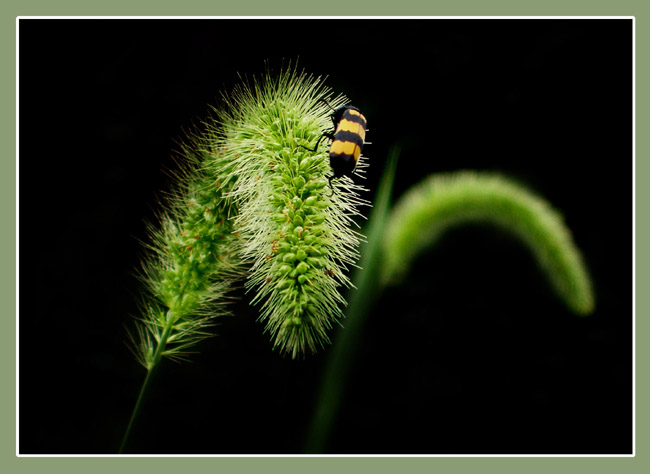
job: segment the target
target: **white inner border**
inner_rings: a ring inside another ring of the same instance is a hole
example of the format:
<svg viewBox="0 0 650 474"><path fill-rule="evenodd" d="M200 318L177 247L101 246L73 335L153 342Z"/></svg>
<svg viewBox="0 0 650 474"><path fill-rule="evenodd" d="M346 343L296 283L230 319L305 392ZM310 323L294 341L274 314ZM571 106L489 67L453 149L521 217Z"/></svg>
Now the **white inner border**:
<svg viewBox="0 0 650 474"><path fill-rule="evenodd" d="M52 458L95 457L105 458L118 457L151 458L182 457L191 458L199 457L234 458L382 458L386 457L405 458L531 458L568 458L636 457L636 294L636 238L636 166L636 17L632 16L440 16L278 16L133 16L17 16L16 21L16 247L16 457ZM632 454L593 455L573 454L540 455L512 454L463 454L336 454L330 455L308 454L281 455L267 454L234 455L230 454L206 454L184 455L159 454L153 455L142 454L134 455L103 454L95 455L77 454L61 455L19 454L19 447L19 154L19 24L21 19L48 19L101 20L110 19L121 20L130 19L134 20L171 19L187 20L198 19L203 20L264 19L268 20L281 19L297 20L322 19L401 19L436 20L455 19L460 20L473 19L484 20L505 19L510 20L549 19L553 20L562 19L632 19L632 162L633 168L632 185L633 231L632 242L633 246L632 277L633 282L632 363Z"/></svg>

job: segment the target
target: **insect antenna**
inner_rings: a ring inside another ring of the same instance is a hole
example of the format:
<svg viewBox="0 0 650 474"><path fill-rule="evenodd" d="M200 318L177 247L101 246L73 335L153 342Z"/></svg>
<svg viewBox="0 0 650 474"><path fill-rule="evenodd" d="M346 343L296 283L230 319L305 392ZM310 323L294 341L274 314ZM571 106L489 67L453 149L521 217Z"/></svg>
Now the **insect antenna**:
<svg viewBox="0 0 650 474"><path fill-rule="evenodd" d="M337 110L335 109L330 105L326 99L322 98L321 98L316 102L322 102L326 104L332 111L333 111Z"/></svg>

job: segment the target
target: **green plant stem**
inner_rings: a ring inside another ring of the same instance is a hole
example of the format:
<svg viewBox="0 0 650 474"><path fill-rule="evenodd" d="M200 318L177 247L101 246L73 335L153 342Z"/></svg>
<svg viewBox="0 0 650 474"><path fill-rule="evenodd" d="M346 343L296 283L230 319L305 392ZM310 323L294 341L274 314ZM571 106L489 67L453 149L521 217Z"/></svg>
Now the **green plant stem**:
<svg viewBox="0 0 650 474"><path fill-rule="evenodd" d="M148 368L146 376L143 383L126 430L119 450L119 454L123 454L128 444L135 421L138 417L143 400L150 386L154 371L158 366L163 354L174 323L170 320L165 328L160 341L157 347L152 360L152 365Z"/></svg>
<svg viewBox="0 0 650 474"><path fill-rule="evenodd" d="M381 237L387 218L396 165L400 149L397 145L390 152L387 166L378 189L372 213L369 218L368 242L362 246L361 267L354 274L352 280L356 288L351 294L344 329L340 331L334 345L324 374L319 397L313 416L304 451L311 453L323 453L327 448L326 444L333 427L351 364L367 315L378 288L382 262L381 253Z"/></svg>
<svg viewBox="0 0 650 474"><path fill-rule="evenodd" d="M397 152L394 150L376 198L368 232L368 244L362 247L361 272L357 272L352 280L357 288L351 295L344 329L337 338L323 377L323 381L304 450L309 453L322 453L326 451L349 371L354 359L354 351L362 337L362 329L375 297L381 288L405 275L418 254L435 243L440 235L451 226L471 222L486 222L498 225L512 232L528 245L558 293L570 309L581 315L589 314L594 309L594 298L589 276L581 256L561 216L542 199L533 195L524 188L500 176L467 172L426 178L402 197L389 215L388 208Z"/></svg>

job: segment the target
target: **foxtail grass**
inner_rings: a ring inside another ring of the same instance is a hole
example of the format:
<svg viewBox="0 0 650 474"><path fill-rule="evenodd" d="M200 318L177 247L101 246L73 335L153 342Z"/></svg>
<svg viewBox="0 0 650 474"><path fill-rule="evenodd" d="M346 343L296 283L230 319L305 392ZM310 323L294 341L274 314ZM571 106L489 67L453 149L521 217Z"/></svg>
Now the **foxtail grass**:
<svg viewBox="0 0 650 474"><path fill-rule="evenodd" d="M389 285L399 284L406 276L416 258L436 244L444 233L453 227L478 222L497 226L513 234L528 247L557 295L572 312L582 316L592 313L595 306L595 298L590 277L583 259L561 214L545 200L509 178L493 173L465 171L428 176L405 192L391 209L389 205L399 147L392 150L375 199L367 230L368 244L362 247L362 266L364 271L355 273L353 283L359 289L351 294L345 329L338 334L325 370L304 448L307 453L326 453L347 381L346 377L351 368L363 333L363 328L378 295Z"/></svg>
<svg viewBox="0 0 650 474"><path fill-rule="evenodd" d="M222 101L202 127L190 133L183 143L174 189L165 202L156 222L148 226L150 238L140 274L146 290L135 327L129 334L133 353L147 372L119 452L127 448L134 423L155 370L163 359L186 360L197 343L212 335L216 317L227 314L228 291L241 279L261 311L260 318L278 351L295 359L317 351L329 342L328 332L342 317L346 303L339 288L352 286L347 274L359 257L358 247L363 238L355 226L360 206L367 204L360 195L365 190L348 177L332 181L333 190L328 187L332 173L329 165L327 149L308 151L331 125L330 111L323 100L335 107L347 102L343 96L334 96L322 80L288 67L274 77L268 72L261 78L246 80Z"/></svg>

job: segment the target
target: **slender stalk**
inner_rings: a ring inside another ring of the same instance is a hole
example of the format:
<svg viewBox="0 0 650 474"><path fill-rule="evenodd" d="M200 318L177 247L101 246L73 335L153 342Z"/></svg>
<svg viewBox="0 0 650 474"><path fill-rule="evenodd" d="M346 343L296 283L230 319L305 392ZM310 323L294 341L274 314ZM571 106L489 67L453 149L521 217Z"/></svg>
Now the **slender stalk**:
<svg viewBox="0 0 650 474"><path fill-rule="evenodd" d="M149 387L152 376L153 368L148 371L143 383L129 422L126 430L120 447L118 453L123 455L128 444L133 426L136 419L139 413L142 402L147 391Z"/></svg>
<svg viewBox="0 0 650 474"><path fill-rule="evenodd" d="M305 451L309 453L321 453L327 450L326 444L334 424L347 378L349 368L367 315L378 288L381 269L381 236L386 222L397 160L400 149L396 147L390 151L387 167L378 190L373 209L369 219L368 242L362 246L361 268L357 269L352 279L357 290L350 292L350 299L344 329L340 331L331 352L330 358L323 379L319 396L313 416L310 429L305 446Z"/></svg>
<svg viewBox="0 0 650 474"><path fill-rule="evenodd" d="M147 392L155 370L160 362L173 326L171 320L164 331L154 354L151 367L148 370L140 391L124 436L119 450L119 454L123 454L128 444L135 421L138 416L143 400Z"/></svg>
<svg viewBox="0 0 650 474"><path fill-rule="evenodd" d="M374 209L369 219L368 244L362 247L361 272L357 272L352 279L357 289L350 298L345 329L339 334L324 374L319 396L305 447L307 453L322 453L327 451L327 443L334 425L350 367L354 359L354 352L374 298L383 287L402 278L420 253L435 243L441 234L452 226L477 221L495 224L513 233L530 248L558 294L569 308L579 315L587 315L594 310L594 297L589 276L581 256L560 214L541 198L533 195L524 188L500 176L468 172L428 177L404 194L388 215L388 207L397 151L393 151L393 155L378 191Z"/></svg>

